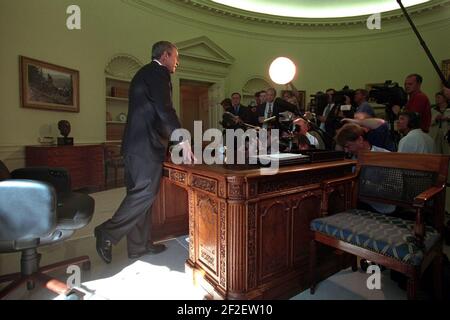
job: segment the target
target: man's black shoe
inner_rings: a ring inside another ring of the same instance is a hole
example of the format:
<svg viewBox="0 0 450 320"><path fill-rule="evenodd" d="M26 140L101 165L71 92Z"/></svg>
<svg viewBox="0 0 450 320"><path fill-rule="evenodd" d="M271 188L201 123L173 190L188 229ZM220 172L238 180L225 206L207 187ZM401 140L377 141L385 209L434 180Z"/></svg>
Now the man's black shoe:
<svg viewBox="0 0 450 320"><path fill-rule="evenodd" d="M157 254L166 250L168 248L163 244L151 244L147 245L147 250L152 254Z"/></svg>
<svg viewBox="0 0 450 320"><path fill-rule="evenodd" d="M131 259L136 259L144 255L151 254L157 254L167 249L165 245L163 244L151 244L153 245L148 245L146 250L140 252L132 253L128 253L128 257Z"/></svg>
<svg viewBox="0 0 450 320"><path fill-rule="evenodd" d="M96 248L97 252L104 262L109 263L107 264L111 263L112 259L112 245L111 241L106 238L104 234L100 229L96 228L94 232L95 233L96 241Z"/></svg>

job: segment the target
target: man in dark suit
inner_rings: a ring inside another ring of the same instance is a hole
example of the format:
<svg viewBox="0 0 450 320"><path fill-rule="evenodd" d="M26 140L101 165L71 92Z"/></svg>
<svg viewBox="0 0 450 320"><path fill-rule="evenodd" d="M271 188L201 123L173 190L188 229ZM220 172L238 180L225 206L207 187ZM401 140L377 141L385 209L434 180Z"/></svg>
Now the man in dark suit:
<svg viewBox="0 0 450 320"><path fill-rule="evenodd" d="M236 92L231 95L231 99L232 105L225 110L224 118L229 119L228 121L223 121L227 124L225 129L229 129L246 128L242 124L243 122L247 122L248 112L248 108L241 104L241 97L240 93ZM234 117L228 117L231 113Z"/></svg>
<svg viewBox="0 0 450 320"><path fill-rule="evenodd" d="M171 42L161 41L154 44L152 50L152 61L137 72L130 85L129 94L129 107L128 118L123 138L122 149L125 167L125 178L127 193L125 198L112 218L96 227L95 231L97 252L106 263L110 263L112 259L112 245L117 244L125 235L127 239L128 258L137 258L145 254L155 254L165 250L165 245L149 243L151 223L151 218L149 211L158 192L162 170L162 164L165 159L169 139L174 130L180 128L180 123L172 103L172 96L171 73L174 73L178 65L178 50ZM192 155L189 142L182 142L183 155L188 163L191 159Z"/></svg>
<svg viewBox="0 0 450 320"><path fill-rule="evenodd" d="M274 88L270 88L266 90L266 102L258 107L259 124L264 128L277 128L279 123L278 122L280 112L289 111L295 114L299 114L296 106L280 98L276 97L277 93ZM264 122L265 119L268 119L275 116L277 118L270 122Z"/></svg>

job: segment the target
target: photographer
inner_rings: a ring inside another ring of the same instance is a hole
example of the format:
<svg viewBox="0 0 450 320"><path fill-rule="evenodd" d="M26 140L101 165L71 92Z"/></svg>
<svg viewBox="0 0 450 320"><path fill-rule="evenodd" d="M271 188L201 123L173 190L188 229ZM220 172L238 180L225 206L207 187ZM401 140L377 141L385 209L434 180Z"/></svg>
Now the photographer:
<svg viewBox="0 0 450 320"><path fill-rule="evenodd" d="M379 104L385 105L385 117L386 123L389 129L391 139L397 147L399 141L401 137L396 128L396 124L398 120L399 114L402 108L407 102L407 95L404 89L397 84L399 83L394 83L390 80L388 80L381 86L374 86L370 92L369 97L373 99Z"/></svg>
<svg viewBox="0 0 450 320"><path fill-rule="evenodd" d="M336 90L331 88L326 90L327 104L326 104L322 111L320 107L318 111L317 109L318 114L322 115L318 116L318 120L320 121L320 129L324 131L326 131L325 123L331 110L334 106L334 102L333 98L336 92ZM316 100L320 100L319 94L316 98Z"/></svg>
<svg viewBox="0 0 450 320"><path fill-rule="evenodd" d="M373 109L368 102L368 98L369 94L367 90L363 89L357 89L356 91L355 89L354 101L357 105L357 109L356 112L363 112L367 114L372 117L376 117Z"/></svg>
<svg viewBox="0 0 450 320"><path fill-rule="evenodd" d="M375 118L364 112L356 112L353 119L346 118L342 119L342 123L350 123L357 124L363 128L366 132L366 138L368 142L372 145L385 149L392 152L396 151L395 145L392 139L390 134L389 129L385 120L379 118Z"/></svg>
<svg viewBox="0 0 450 320"><path fill-rule="evenodd" d="M448 100L442 92L439 92L435 94L436 103L431 110L432 118L430 130L430 135L435 143L435 152L443 154L450 154L450 148L448 140L448 132L450 128L450 109L448 109Z"/></svg>
<svg viewBox="0 0 450 320"><path fill-rule="evenodd" d="M356 108L354 107L351 99L354 94L354 91L348 89L348 87L344 87L344 89L335 93L333 100L334 104L329 113L326 120L325 125L325 131L329 136L334 137L338 129L343 125L341 120L345 118L354 118L354 113Z"/></svg>

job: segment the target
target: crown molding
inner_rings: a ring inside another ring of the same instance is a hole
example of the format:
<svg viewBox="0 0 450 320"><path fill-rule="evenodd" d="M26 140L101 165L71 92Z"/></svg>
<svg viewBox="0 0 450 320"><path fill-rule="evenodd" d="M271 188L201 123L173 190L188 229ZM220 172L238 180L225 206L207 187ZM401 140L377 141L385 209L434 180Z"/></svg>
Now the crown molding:
<svg viewBox="0 0 450 320"><path fill-rule="evenodd" d="M365 23L369 15L351 17L337 18L300 18L280 16L264 14L243 10L231 7L207 0L166 0L168 1L186 5L204 12L205 13L228 17L252 23L259 23L272 25L306 27L321 27L344 26L360 25L361 23ZM409 15L416 15L428 10L437 10L445 6L449 6L450 0L434 0L407 8ZM403 18L403 12L399 9L393 11L383 12L383 19L388 20L394 20Z"/></svg>
<svg viewBox="0 0 450 320"><path fill-rule="evenodd" d="M347 25L344 19L305 19L280 17L280 21L273 16L254 13L247 13L251 16L264 16L262 20L242 16L214 8L226 6L203 0L122 0L122 2L144 12L161 17L165 19L211 32L264 40L269 39L273 42L294 42L301 41L308 43L341 41L354 42L373 40L379 38L394 37L411 32L411 28L400 11L393 13L382 13L382 30L368 30L366 26L366 20L368 16L362 17L347 18ZM416 26L422 30L440 28L448 28L450 24L447 13L450 9L450 0L433 0L428 3L407 8L413 18L419 16L425 20L415 19ZM238 9L228 8L242 14L247 12ZM424 19L428 15L433 15L433 19ZM293 20L292 25L284 20Z"/></svg>

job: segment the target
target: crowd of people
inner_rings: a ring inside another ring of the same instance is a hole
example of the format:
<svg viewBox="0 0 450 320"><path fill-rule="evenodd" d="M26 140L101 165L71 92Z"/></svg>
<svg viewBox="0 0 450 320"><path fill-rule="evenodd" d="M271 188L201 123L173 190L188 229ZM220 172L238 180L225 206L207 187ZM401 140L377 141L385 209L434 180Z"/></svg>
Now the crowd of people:
<svg viewBox="0 0 450 320"><path fill-rule="evenodd" d="M404 83L404 91L409 96L405 104L395 103L389 105L390 115L381 116L376 114L370 103L369 91L362 89L357 89L348 94L344 91L338 92L334 89L327 89L323 95L327 101L317 108L304 108L299 102L298 92L292 84L288 84L289 90L284 90L281 97L277 97L277 92L273 87L255 93L255 100L248 106L241 105L241 95L236 92L231 95L231 99L225 99L221 102L224 112L222 124L225 129L249 128L284 129L282 125L283 113L288 112L293 115L292 127L287 132L282 132L281 138L296 138L298 149L312 148L344 150L350 157L356 157L358 152L364 150L384 150L392 152L427 153L450 154L449 134L450 124L450 89L445 89L435 94L435 104L431 105L429 98L421 89L423 78L418 74L411 74L406 77ZM298 141L304 141L303 145Z"/></svg>

